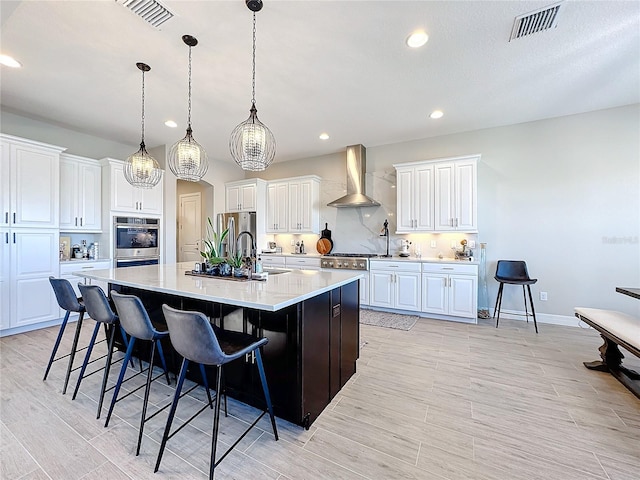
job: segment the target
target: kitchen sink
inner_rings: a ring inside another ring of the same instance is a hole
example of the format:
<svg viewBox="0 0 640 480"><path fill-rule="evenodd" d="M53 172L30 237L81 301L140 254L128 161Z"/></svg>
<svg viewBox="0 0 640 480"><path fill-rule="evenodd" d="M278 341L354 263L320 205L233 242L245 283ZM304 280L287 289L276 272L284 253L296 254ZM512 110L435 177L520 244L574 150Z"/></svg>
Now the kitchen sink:
<svg viewBox="0 0 640 480"><path fill-rule="evenodd" d="M263 268L263 272L269 273L269 275L274 275L286 273L288 273L292 270L281 269L269 268Z"/></svg>

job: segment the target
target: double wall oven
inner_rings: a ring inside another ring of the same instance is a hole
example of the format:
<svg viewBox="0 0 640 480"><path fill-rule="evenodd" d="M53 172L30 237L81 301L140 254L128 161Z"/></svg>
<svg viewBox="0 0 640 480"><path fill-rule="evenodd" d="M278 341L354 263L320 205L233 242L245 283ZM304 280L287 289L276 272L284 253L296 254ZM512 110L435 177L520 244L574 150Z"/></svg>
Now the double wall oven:
<svg viewBox="0 0 640 480"><path fill-rule="evenodd" d="M159 219L151 218L114 217L114 248L115 256L114 261L115 267L125 267L145 265L154 265L159 263L160 251L159 246L160 230Z"/></svg>

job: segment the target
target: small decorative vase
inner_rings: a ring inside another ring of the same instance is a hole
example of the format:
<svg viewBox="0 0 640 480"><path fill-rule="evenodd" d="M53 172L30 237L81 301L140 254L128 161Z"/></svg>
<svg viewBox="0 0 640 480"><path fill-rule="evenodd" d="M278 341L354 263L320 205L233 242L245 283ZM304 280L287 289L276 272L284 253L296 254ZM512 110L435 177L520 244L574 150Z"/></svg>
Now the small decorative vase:
<svg viewBox="0 0 640 480"><path fill-rule="evenodd" d="M490 318L489 307L489 303L486 273L486 243L480 243L479 275L478 288L478 318L485 319Z"/></svg>
<svg viewBox="0 0 640 480"><path fill-rule="evenodd" d="M233 267L232 271L232 275L235 277L242 277L246 276L245 273L245 268L241 266L239 267Z"/></svg>
<svg viewBox="0 0 640 480"><path fill-rule="evenodd" d="M222 276L231 276L232 272L232 267L227 263L226 262L222 262L219 266L219 275Z"/></svg>

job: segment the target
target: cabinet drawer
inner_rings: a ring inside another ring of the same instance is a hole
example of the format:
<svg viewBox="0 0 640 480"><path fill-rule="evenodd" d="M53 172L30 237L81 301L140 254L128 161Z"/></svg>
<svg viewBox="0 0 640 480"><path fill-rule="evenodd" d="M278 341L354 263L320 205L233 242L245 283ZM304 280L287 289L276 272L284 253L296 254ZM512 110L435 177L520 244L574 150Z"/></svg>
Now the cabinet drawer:
<svg viewBox="0 0 640 480"><path fill-rule="evenodd" d="M418 262L392 261L388 261L370 260L370 270L383 270L400 271L398 270L413 272L421 272L421 264Z"/></svg>
<svg viewBox="0 0 640 480"><path fill-rule="evenodd" d="M459 274L478 275L478 266L476 265L461 264L445 263L422 263L422 272L429 273Z"/></svg>
<svg viewBox="0 0 640 480"><path fill-rule="evenodd" d="M107 269L112 266L110 261L90 262L74 261L68 262L60 263L60 275L69 275L73 272L85 270L94 270Z"/></svg>
<svg viewBox="0 0 640 480"><path fill-rule="evenodd" d="M311 258L289 257L285 257L285 262L287 267L320 267L321 263L320 258Z"/></svg>
<svg viewBox="0 0 640 480"><path fill-rule="evenodd" d="M281 256L266 256L262 255L261 258L263 266L280 266L284 267L285 265L285 257Z"/></svg>

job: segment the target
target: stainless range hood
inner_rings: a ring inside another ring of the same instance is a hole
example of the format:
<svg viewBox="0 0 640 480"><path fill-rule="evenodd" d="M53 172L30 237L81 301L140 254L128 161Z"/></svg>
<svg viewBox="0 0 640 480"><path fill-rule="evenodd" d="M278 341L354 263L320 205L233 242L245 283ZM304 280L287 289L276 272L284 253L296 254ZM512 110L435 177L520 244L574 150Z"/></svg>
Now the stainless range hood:
<svg viewBox="0 0 640 480"><path fill-rule="evenodd" d="M347 146L346 154L347 180L347 194L327 204L327 206L342 208L367 207L380 206L380 203L372 199L365 194L366 153L366 149L362 144Z"/></svg>

